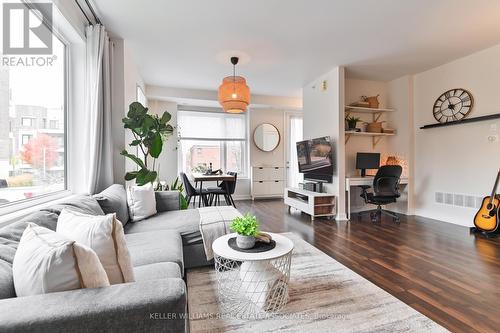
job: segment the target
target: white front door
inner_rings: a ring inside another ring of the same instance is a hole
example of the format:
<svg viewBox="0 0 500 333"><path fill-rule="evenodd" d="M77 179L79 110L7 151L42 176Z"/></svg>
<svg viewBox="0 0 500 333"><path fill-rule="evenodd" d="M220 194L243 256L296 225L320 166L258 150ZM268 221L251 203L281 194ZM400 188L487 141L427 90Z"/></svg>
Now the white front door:
<svg viewBox="0 0 500 333"><path fill-rule="evenodd" d="M297 156L296 143L303 140L303 118L302 113L294 112L286 112L285 115L286 133L285 137L286 145L285 153L286 163L286 187L298 187L299 183L303 181L303 175L299 172L298 167Z"/></svg>

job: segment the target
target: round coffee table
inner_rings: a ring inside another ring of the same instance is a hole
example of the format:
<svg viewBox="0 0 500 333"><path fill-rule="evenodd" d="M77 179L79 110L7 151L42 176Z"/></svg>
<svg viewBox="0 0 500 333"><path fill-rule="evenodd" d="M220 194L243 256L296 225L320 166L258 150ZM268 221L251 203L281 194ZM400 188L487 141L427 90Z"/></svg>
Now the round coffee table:
<svg viewBox="0 0 500 333"><path fill-rule="evenodd" d="M228 240L237 235L233 233L218 238L213 242L212 247L214 254L219 300L222 310L235 316L247 318L252 318L270 315L280 311L286 304L288 300L288 285L290 274L291 257L294 245L292 241L286 237L278 234L269 233L276 243L275 248L266 252L254 253L242 252L232 249L228 244Z"/></svg>

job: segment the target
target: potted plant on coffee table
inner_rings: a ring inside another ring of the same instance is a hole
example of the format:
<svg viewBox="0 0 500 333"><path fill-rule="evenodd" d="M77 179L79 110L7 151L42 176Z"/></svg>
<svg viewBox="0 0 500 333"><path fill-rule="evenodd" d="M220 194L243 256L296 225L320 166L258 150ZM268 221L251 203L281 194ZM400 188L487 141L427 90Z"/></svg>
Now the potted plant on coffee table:
<svg viewBox="0 0 500 333"><path fill-rule="evenodd" d="M236 244L239 248L244 249L249 249L255 246L256 237L259 233L259 224L256 217L248 213L243 216L235 218L232 222L230 229L237 233Z"/></svg>

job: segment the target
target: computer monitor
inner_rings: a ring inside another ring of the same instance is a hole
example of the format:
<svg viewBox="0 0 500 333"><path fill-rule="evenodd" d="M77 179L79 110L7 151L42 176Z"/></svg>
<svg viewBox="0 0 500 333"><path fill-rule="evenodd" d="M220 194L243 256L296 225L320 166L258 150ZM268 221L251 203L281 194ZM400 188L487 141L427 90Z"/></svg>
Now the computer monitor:
<svg viewBox="0 0 500 333"><path fill-rule="evenodd" d="M364 177L366 176L366 169L378 169L380 165L380 153L357 153L356 160L356 169L360 169L361 171L361 176Z"/></svg>

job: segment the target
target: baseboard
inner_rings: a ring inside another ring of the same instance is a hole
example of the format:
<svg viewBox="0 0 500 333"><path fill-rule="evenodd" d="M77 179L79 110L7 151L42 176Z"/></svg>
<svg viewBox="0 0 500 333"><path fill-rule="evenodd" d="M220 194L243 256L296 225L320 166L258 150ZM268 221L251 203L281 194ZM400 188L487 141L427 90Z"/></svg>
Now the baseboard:
<svg viewBox="0 0 500 333"><path fill-rule="evenodd" d="M251 196L249 195L233 195L232 198L236 201L251 200Z"/></svg>
<svg viewBox="0 0 500 333"><path fill-rule="evenodd" d="M335 216L335 220L338 221L346 221L350 220L348 219L346 214L344 213L340 214L338 214Z"/></svg>

